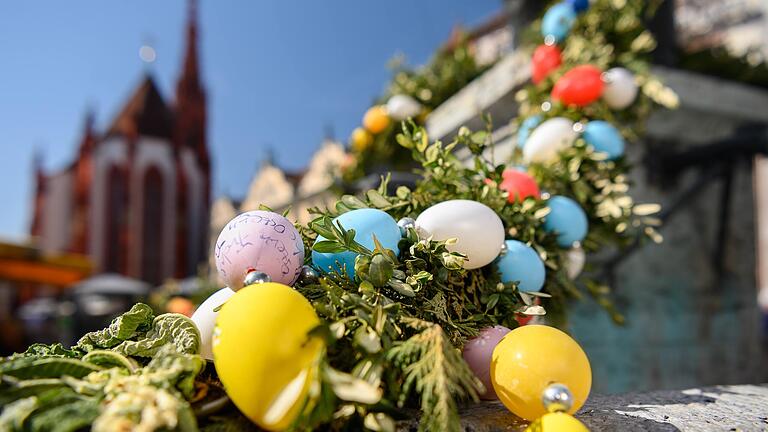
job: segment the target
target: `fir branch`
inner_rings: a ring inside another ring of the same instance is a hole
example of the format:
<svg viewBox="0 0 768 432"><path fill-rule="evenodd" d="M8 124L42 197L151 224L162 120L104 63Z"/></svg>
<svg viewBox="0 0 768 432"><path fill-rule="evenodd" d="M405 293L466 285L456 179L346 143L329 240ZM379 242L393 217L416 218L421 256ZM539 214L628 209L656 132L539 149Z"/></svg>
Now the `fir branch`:
<svg viewBox="0 0 768 432"><path fill-rule="evenodd" d="M451 343L439 325L415 318L402 318L402 323L419 332L405 341L396 345L387 353L387 357L402 371L404 379L398 401L402 406L410 392L415 391L420 397L422 415L419 426L419 431L460 431L460 421L456 401L460 399L470 399L476 402L483 387L464 361L459 352Z"/></svg>

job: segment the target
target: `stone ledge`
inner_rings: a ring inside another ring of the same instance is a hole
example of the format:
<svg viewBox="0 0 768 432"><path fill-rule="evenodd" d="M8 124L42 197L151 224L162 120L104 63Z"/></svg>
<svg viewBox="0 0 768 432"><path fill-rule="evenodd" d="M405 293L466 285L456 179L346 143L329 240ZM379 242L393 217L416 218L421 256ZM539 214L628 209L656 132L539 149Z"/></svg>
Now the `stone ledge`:
<svg viewBox="0 0 768 432"><path fill-rule="evenodd" d="M530 57L518 50L504 56L490 69L470 83L434 110L427 119L426 126L431 139L444 139L455 134L461 124L476 130L484 128L480 113L487 113L492 116L495 128L503 126L517 115L517 103L515 99L515 93L530 80ZM749 121L763 122L768 121L768 91L736 82L683 70L654 66L652 70L663 82L678 93L681 101L681 111L706 112L725 117L733 117Z"/></svg>
<svg viewBox="0 0 768 432"><path fill-rule="evenodd" d="M631 432L636 431L734 431L755 432L768 430L768 384L755 385L719 386L672 391L660 391L603 396L593 394L577 416L592 432L613 431ZM523 431L528 424L508 412L499 402L484 402L463 408L461 413L463 430L467 432L512 432ZM416 431L416 420L399 423L398 431Z"/></svg>

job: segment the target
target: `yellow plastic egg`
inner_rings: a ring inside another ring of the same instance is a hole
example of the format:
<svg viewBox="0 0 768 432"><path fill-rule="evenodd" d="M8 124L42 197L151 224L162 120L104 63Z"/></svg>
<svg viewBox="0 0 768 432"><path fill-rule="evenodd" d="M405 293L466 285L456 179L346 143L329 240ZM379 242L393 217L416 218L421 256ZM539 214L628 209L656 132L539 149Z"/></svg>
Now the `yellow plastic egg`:
<svg viewBox="0 0 768 432"><path fill-rule="evenodd" d="M262 283L248 286L240 290L225 303L218 315L212 343L215 367L228 395L241 412L263 429L274 431L284 430L294 421L304 401L313 377L313 365L322 351L322 340L308 337L308 332L320 322L311 304L298 292L288 286L277 283Z"/></svg>
<svg viewBox="0 0 768 432"><path fill-rule="evenodd" d="M553 383L561 383L569 388L573 396L573 405L568 413L575 413L585 402L590 392L592 376L588 358L577 342L563 332L553 327L538 325L527 325L513 330L504 337L494 350L491 365L491 378L494 389L500 399L509 410L518 416L531 421L547 413L542 402L542 393L547 386Z"/></svg>
<svg viewBox="0 0 768 432"><path fill-rule="evenodd" d="M556 413L550 413L546 414L529 425L524 432L589 432L588 429L582 422L570 415L565 413L558 412Z"/></svg>
<svg viewBox="0 0 768 432"><path fill-rule="evenodd" d="M378 134L385 130L389 124L390 120L386 110L383 106L372 106L365 114L363 120L363 125L371 134Z"/></svg>
<svg viewBox="0 0 768 432"><path fill-rule="evenodd" d="M373 137L368 131L363 128L357 127L359 128L354 129L351 135L350 140L351 146L354 151L358 152L362 152L371 145L373 141Z"/></svg>

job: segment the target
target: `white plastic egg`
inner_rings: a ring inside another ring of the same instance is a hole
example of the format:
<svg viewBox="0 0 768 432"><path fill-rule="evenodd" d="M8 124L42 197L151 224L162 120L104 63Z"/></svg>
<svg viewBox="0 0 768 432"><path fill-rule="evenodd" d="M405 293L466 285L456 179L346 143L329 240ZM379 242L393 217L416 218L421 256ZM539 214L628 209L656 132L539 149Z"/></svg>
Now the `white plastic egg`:
<svg viewBox="0 0 768 432"><path fill-rule="evenodd" d="M610 108L615 109L624 109L633 103L638 93L638 87L635 81L635 76L628 69L618 67L607 70L604 74L603 78L605 85L602 96L603 99Z"/></svg>
<svg viewBox="0 0 768 432"><path fill-rule="evenodd" d="M398 121L417 116L421 111L422 107L420 103L410 96L402 94L392 95L387 102L386 107L391 118Z"/></svg>
<svg viewBox="0 0 768 432"><path fill-rule="evenodd" d="M505 235L503 223L497 214L489 207L476 201L468 200L448 200L430 207L420 214L416 220L417 229L436 240L441 241L453 238L457 239L456 243L448 246L448 250L465 254L468 258L464 263L464 269L472 269L479 268L491 263L499 255Z"/></svg>
<svg viewBox="0 0 768 432"><path fill-rule="evenodd" d="M571 146L577 137L577 133L573 127L575 123L561 116L546 120L532 131L523 149L523 158L526 163L545 163L553 161L557 158L559 152Z"/></svg>
<svg viewBox="0 0 768 432"><path fill-rule="evenodd" d="M207 298L195 311L191 318L200 332L201 338L201 356L209 360L213 360L212 346L211 341L218 313L219 312L213 311L227 301L235 292L228 287L224 287Z"/></svg>

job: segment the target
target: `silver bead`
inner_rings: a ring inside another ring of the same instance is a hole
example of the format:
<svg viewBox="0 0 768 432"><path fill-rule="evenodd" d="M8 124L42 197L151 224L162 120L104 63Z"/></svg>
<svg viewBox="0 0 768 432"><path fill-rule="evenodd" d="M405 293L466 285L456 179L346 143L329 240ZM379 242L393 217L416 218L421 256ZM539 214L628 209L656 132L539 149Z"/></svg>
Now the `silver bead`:
<svg viewBox="0 0 768 432"><path fill-rule="evenodd" d="M547 192L541 192L540 194L540 198L543 200L547 200L550 199L551 195Z"/></svg>
<svg viewBox="0 0 768 432"><path fill-rule="evenodd" d="M319 274L315 269L308 265L304 265L301 270L298 280L299 284L305 285L314 284L318 282L319 278Z"/></svg>
<svg viewBox="0 0 768 432"><path fill-rule="evenodd" d="M263 272L255 271L256 270L248 272L244 278L243 287L250 285L271 282L271 277L267 274Z"/></svg>
<svg viewBox="0 0 768 432"><path fill-rule="evenodd" d="M547 112L551 110L552 106L551 102L547 101L546 101L541 104L541 108L543 112Z"/></svg>
<svg viewBox="0 0 768 432"><path fill-rule="evenodd" d="M577 122L573 124L573 128L572 126L574 132L579 133L583 132L584 128L584 126L581 122Z"/></svg>
<svg viewBox="0 0 768 432"><path fill-rule="evenodd" d="M415 228L416 227L414 219L409 217L404 217L397 222L398 227L399 225L400 231L402 236L406 236L409 228Z"/></svg>
<svg viewBox="0 0 768 432"><path fill-rule="evenodd" d="M501 245L499 256L503 256L504 255L508 252L508 248L506 242L503 242Z"/></svg>
<svg viewBox="0 0 768 432"><path fill-rule="evenodd" d="M565 384L554 383L545 388L542 394L542 401L545 408L548 412L566 412L571 409L573 402L573 397L571 392Z"/></svg>

